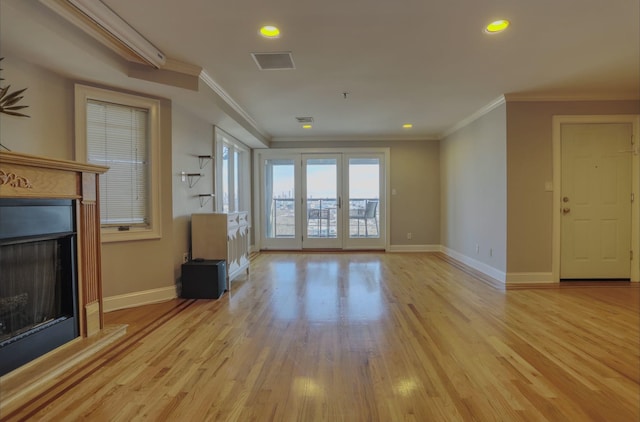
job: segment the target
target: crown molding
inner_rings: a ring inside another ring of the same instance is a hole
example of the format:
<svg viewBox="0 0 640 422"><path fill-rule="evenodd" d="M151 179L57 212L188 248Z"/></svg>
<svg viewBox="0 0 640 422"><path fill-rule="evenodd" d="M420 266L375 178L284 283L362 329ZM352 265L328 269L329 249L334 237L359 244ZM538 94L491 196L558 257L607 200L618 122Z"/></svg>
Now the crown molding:
<svg viewBox="0 0 640 422"><path fill-rule="evenodd" d="M241 117L258 133L265 139L270 140L271 136L259 128L258 124L234 99L204 70L202 70L199 76L200 80L206 84L209 88L219 96L222 100L226 104Z"/></svg>
<svg viewBox="0 0 640 422"><path fill-rule="evenodd" d="M495 99L478 110L466 118L460 121L444 132L440 135L439 139L443 139L473 122L498 107L506 103L505 95L501 95L501 96Z"/></svg>
<svg viewBox="0 0 640 422"><path fill-rule="evenodd" d="M162 70L166 70L193 76L199 77L202 71L202 67L170 58L166 58L165 64L162 66Z"/></svg>
<svg viewBox="0 0 640 422"><path fill-rule="evenodd" d="M314 137L303 136L297 137L273 137L270 142L345 142L388 142L411 141L437 141L441 139L436 136L419 136L411 137L389 136L339 136L333 137L329 136L323 137L322 136Z"/></svg>
<svg viewBox="0 0 640 422"><path fill-rule="evenodd" d="M579 94L555 95L533 94L505 94L505 98L507 102L551 102L574 101L627 101L640 100L640 92L635 93L615 94Z"/></svg>

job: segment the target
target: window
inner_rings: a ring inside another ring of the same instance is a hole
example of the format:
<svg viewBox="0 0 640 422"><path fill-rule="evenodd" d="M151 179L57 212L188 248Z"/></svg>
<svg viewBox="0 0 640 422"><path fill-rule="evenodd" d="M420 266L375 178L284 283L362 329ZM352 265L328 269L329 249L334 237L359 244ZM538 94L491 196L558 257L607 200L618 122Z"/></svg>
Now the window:
<svg viewBox="0 0 640 422"><path fill-rule="evenodd" d="M160 238L159 177L159 104L157 100L76 84L76 160L106 166L110 169L100 177L100 216L103 242Z"/></svg>
<svg viewBox="0 0 640 422"><path fill-rule="evenodd" d="M223 131L216 127L215 129L216 139L216 191L217 211L222 212L249 211L250 207L249 162L249 150L238 141Z"/></svg>

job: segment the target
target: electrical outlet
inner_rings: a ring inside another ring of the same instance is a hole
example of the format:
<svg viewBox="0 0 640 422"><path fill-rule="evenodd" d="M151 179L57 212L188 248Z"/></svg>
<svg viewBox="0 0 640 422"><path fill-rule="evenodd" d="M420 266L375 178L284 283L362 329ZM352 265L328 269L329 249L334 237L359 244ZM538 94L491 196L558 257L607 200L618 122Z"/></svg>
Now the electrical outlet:
<svg viewBox="0 0 640 422"><path fill-rule="evenodd" d="M492 257L493 255L493 250L491 247L489 250L489 256Z"/></svg>
<svg viewBox="0 0 640 422"><path fill-rule="evenodd" d="M186 252L184 254L183 252L183 257L182 261L183 263L187 263L189 260L189 254L190 253Z"/></svg>
<svg viewBox="0 0 640 422"><path fill-rule="evenodd" d="M476 254L479 254L480 248L479 249L479 244L476 244L475 248Z"/></svg>
<svg viewBox="0 0 640 422"><path fill-rule="evenodd" d="M407 234L407 239L411 240L412 238L412 234L413 233L409 232Z"/></svg>

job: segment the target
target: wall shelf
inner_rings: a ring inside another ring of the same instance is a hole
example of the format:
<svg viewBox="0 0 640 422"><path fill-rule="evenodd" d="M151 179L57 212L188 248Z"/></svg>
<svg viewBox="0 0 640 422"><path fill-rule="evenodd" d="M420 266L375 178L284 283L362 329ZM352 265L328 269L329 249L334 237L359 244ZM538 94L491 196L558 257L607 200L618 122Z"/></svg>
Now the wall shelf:
<svg viewBox="0 0 640 422"><path fill-rule="evenodd" d="M188 182L189 188L193 188L197 183L200 179L200 178L204 176L202 173L195 173L181 172L182 180L184 182Z"/></svg>
<svg viewBox="0 0 640 422"><path fill-rule="evenodd" d="M212 155L198 155L199 163L199 168L202 169L214 158Z"/></svg>
<svg viewBox="0 0 640 422"><path fill-rule="evenodd" d="M198 197L200 202L200 206L203 207L214 197L215 197L215 194L212 193L208 194L200 194L196 196Z"/></svg>

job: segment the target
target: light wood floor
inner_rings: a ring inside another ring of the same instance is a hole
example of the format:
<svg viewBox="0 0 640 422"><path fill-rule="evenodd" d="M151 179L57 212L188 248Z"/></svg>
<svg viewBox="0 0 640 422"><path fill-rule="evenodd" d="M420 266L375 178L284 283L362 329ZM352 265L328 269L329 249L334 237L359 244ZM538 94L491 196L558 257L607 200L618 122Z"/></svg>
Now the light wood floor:
<svg viewBox="0 0 640 422"><path fill-rule="evenodd" d="M129 333L112 347L59 379L56 385L2 420L53 420L130 421L134 420L217 421L590 421L638 422L640 415L640 289L635 285L564 285L560 288L507 290L496 288L496 283L439 254L393 254L375 253L311 254L262 253L252 261L250 278L232 283L232 291L218 300L180 300L107 314L107 323L130 323Z"/></svg>

